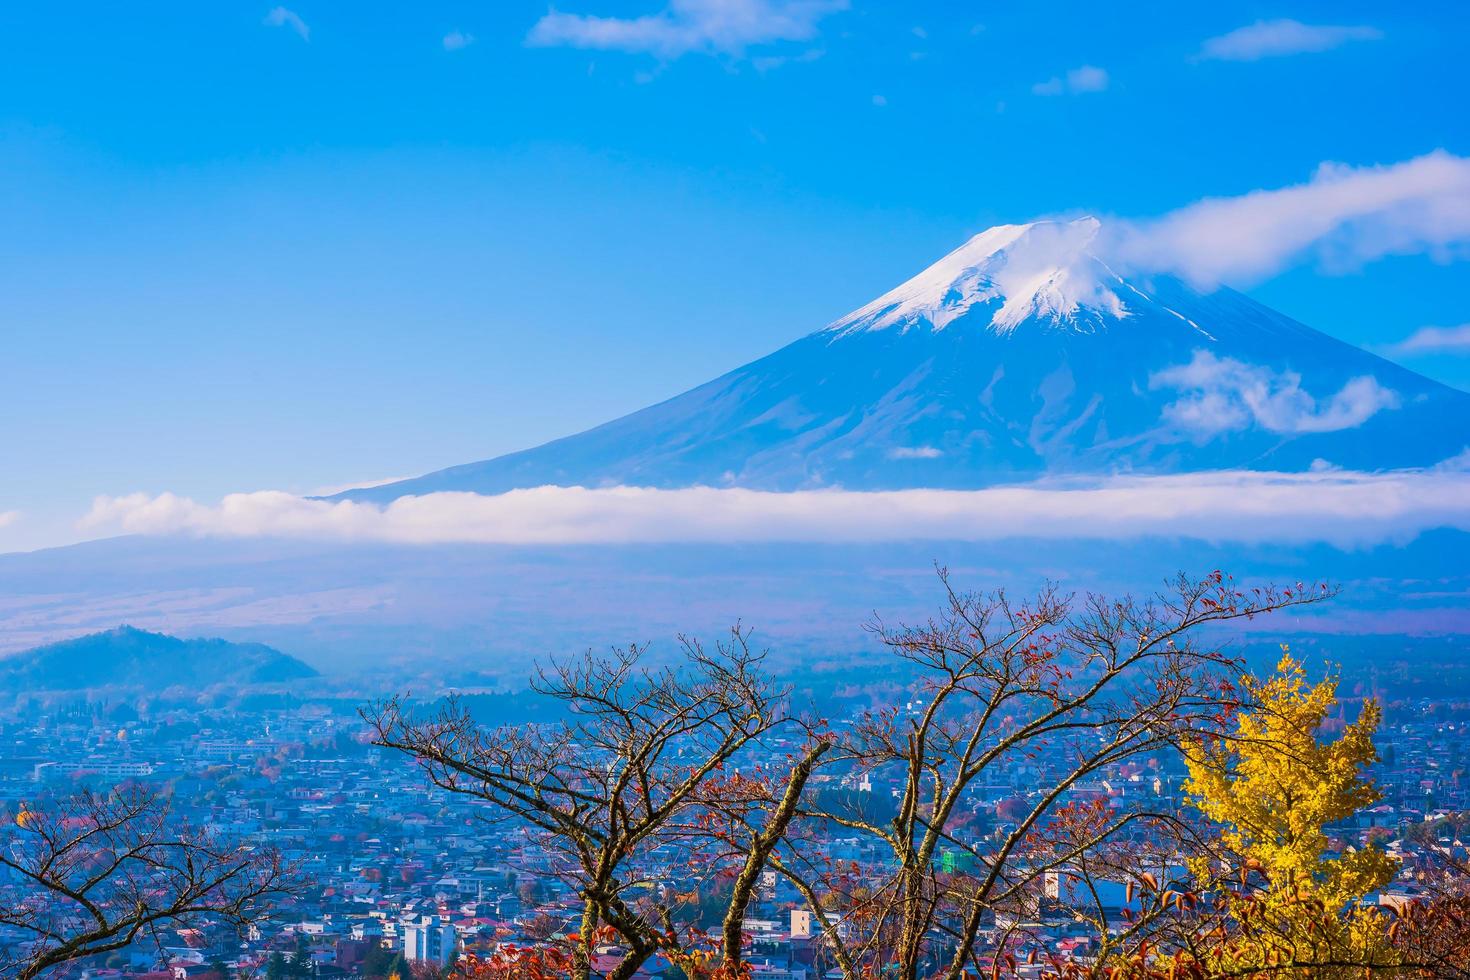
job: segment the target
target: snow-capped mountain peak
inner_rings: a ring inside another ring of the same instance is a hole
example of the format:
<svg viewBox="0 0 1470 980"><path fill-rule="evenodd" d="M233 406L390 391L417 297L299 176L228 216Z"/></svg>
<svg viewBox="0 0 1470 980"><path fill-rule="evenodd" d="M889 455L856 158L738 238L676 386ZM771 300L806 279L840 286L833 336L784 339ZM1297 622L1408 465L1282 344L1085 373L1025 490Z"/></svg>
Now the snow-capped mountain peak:
<svg viewBox="0 0 1470 980"><path fill-rule="evenodd" d="M1128 309L1112 287L1123 283L1090 250L1102 226L1096 218L1087 217L1071 221L1047 221L993 227L979 234L914 277L829 326L838 335L892 328L905 330L922 325L938 331L980 307L989 314L983 322L996 333L1008 333L1030 318L1087 330L1128 315Z"/></svg>
<svg viewBox="0 0 1470 980"><path fill-rule="evenodd" d="M992 227L860 311L667 401L544 445L382 486L347 491L343 498L384 502L436 492L498 493L541 486L724 487L779 491L840 487L859 490L970 489L1042 478L1243 469L1301 471L1323 460L1348 469L1376 470L1434 465L1470 447L1470 397L1308 328L1228 288L1203 294L1186 282L1160 273L1129 283L1108 267L1100 222L1083 220Z"/></svg>

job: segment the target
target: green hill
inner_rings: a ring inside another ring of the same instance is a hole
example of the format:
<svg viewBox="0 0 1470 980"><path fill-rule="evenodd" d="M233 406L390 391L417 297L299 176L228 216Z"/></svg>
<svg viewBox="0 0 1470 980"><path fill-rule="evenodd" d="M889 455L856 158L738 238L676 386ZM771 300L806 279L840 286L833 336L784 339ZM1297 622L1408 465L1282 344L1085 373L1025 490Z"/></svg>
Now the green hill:
<svg viewBox="0 0 1470 980"><path fill-rule="evenodd" d="M109 686L163 688L178 685L204 687L220 683L243 684L278 683L316 676L317 672L301 661L271 647L253 643L236 643L220 639L185 639L123 626L115 629L33 648L0 660L0 683L10 690L73 690Z"/></svg>

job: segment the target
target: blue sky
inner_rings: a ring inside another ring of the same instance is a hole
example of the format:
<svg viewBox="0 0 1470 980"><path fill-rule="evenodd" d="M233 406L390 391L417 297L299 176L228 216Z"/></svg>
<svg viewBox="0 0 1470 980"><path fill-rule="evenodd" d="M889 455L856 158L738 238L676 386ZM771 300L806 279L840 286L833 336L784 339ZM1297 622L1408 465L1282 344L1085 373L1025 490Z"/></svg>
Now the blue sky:
<svg viewBox="0 0 1470 980"><path fill-rule="evenodd" d="M1323 163L1396 164L1437 149L1470 155L1470 86L1462 56L1470 14L1463 4L885 4L812 0L566 0L556 21L542 2L292 3L6 5L0 12L0 320L6 343L0 366L0 514L0 551L71 540L92 495L171 491L203 498L266 487L293 491L412 474L534 444L667 397L818 327L878 294L989 224L1078 211L1147 219L1210 197L1303 183ZM1264 302L1356 344L1383 349L1423 328L1470 324L1470 266L1442 247L1364 263L1301 260L1246 286ZM1436 343L1404 362L1450 384L1470 389L1470 343Z"/></svg>

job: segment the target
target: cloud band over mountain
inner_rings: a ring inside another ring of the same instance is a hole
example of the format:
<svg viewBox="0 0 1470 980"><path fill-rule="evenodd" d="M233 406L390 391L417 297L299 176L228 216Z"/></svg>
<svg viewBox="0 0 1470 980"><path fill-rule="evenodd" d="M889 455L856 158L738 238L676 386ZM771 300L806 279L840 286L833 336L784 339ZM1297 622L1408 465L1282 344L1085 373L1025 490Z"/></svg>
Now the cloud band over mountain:
<svg viewBox="0 0 1470 980"><path fill-rule="evenodd" d="M1443 260L1463 256L1470 241L1470 159L1439 150L1392 165L1356 167L1324 162L1309 181L1288 187L1255 191L1235 197L1207 198L1154 219L1108 223L1106 249L1110 258L1130 269L1181 275L1201 286L1251 284L1313 257L1330 267L1353 268L1392 254L1427 254Z"/></svg>
<svg viewBox="0 0 1470 980"><path fill-rule="evenodd" d="M1117 477L1091 483L1049 482L968 491L914 490L867 492L816 490L783 493L703 487L685 489L542 487L489 495L450 491L402 498L387 504L310 499L275 491L233 494L213 505L170 494L99 497L81 525L95 531L235 537L276 536L412 543L566 543L799 541L990 540L1021 537L1115 539L1161 536L1236 542L1325 542L1345 547L1406 540L1430 528L1449 527L1470 530L1470 457L1470 453L1435 469L1375 473L1321 470L1305 473L1222 471L1176 476Z"/></svg>

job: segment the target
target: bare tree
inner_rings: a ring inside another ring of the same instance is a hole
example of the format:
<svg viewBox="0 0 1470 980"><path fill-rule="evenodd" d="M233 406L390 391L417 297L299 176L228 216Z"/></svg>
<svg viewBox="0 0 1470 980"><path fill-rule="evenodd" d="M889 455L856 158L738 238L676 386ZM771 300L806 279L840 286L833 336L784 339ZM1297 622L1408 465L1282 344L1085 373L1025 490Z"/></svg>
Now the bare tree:
<svg viewBox="0 0 1470 980"><path fill-rule="evenodd" d="M1442 845L1436 839L1430 824L1420 832L1423 862L1415 875L1418 893L1412 900L1387 903L1394 918L1387 934L1402 963L1417 965L1417 971L1404 970L1401 975L1452 980L1470 980L1470 864L1459 857L1455 847Z"/></svg>
<svg viewBox="0 0 1470 980"><path fill-rule="evenodd" d="M692 977L736 978L745 974L742 927L762 873L773 870L789 882L814 912L827 957L848 980L880 975L910 980L994 971L1025 917L1059 900L1057 881L1082 881L1075 914L1091 917L1103 942L1133 950L1170 911L1167 898L1143 918L1115 924L1090 883L1107 874L1165 894L1157 879L1190 830L1178 813L1159 807L1090 805L1074 791L1140 756L1170 753L1186 736L1220 733L1238 704L1239 661L1196 638L1199 628L1320 600L1331 590L1242 591L1223 575L1173 581L1168 592L1146 600L1070 597L1050 587L1028 602L957 592L941 572L946 603L942 615L918 628L873 626L873 634L912 684L909 705L873 710L838 725L795 715L741 630L712 652L686 639L678 668L647 668L641 647L557 664L540 674L534 687L570 712L566 722L482 729L455 700L420 718L397 698L366 712L380 743L418 757L437 786L475 796L540 831L583 903L580 927L567 957L572 978L589 978L596 944L611 934L626 953L607 977L629 978L656 953L666 954ZM982 839L966 828L993 781L1012 781L1023 771L1031 782L1020 811L1002 833ZM719 881L722 910L715 940L690 928L677 885L692 879ZM856 837L882 856L878 861L835 862L827 845L834 836ZM894 792L830 792L863 781ZM944 852L960 856L963 868L944 865Z"/></svg>
<svg viewBox="0 0 1470 980"><path fill-rule="evenodd" d="M106 794L84 791L55 803L8 816L0 839L0 975L29 980L63 964L125 948L139 941L161 941L161 931L208 920L242 928L266 915L270 903L287 893L289 877L277 853L222 842L213 834L188 827L173 818L166 797L151 789L132 785Z"/></svg>
<svg viewBox="0 0 1470 980"><path fill-rule="evenodd" d="M1240 674L1238 661L1195 637L1201 627L1321 600L1331 593L1326 588L1242 591L1219 572L1198 581L1178 577L1167 592L1145 601L1088 595L1077 600L1049 587L1028 603L1013 603L1003 592L981 595L956 592L941 571L947 602L942 615L920 627L872 627L879 642L916 672L911 707L868 712L841 736L830 762L860 771L873 783L897 788L897 814L888 821L874 819L859 806L802 805L797 814L800 831L820 841L838 829L867 838L890 856L886 869L831 868L814 848L794 848L776 865L811 905L841 971L850 980L870 975L881 965L883 977L959 979L967 969L991 973L1024 915L1035 913L1051 882L1081 875L1127 832L1144 828L1154 836L1186 831L1176 811L1142 805L1088 809L1071 798L1078 786L1140 756L1168 752L1193 733L1220 732L1238 698L1229 681ZM959 831L978 786L1025 771L1033 782L1012 827L983 841ZM946 873L939 859L944 848L961 857L970 871ZM983 963L982 925L1005 923ZM1092 912L1105 943L1111 930L1100 901Z"/></svg>
<svg viewBox="0 0 1470 980"><path fill-rule="evenodd" d="M558 863L548 870L572 882L584 906L576 940L569 954L571 977L591 977L593 949L611 932L627 952L607 976L615 980L632 976L654 953L664 952L694 975L698 967L675 919L676 897L657 895L649 863L637 860L661 850L663 869L694 860L696 844L709 836L711 806L725 802L754 809L753 782L733 789L726 771L743 752L784 725L800 727L785 711L785 693L760 669L765 655L750 648L747 634L738 628L713 650L684 638L678 667L645 666L646 649L636 646L604 656L588 654L540 671L534 689L569 712L569 720L548 724L484 729L453 698L426 717L415 717L401 698L382 702L365 713L379 743L419 758L435 785L475 796L540 831ZM794 788L781 796L742 857L727 934L737 934L743 910L768 852L782 837L812 762L827 746L814 740L787 778Z"/></svg>

